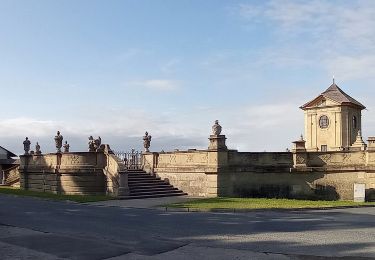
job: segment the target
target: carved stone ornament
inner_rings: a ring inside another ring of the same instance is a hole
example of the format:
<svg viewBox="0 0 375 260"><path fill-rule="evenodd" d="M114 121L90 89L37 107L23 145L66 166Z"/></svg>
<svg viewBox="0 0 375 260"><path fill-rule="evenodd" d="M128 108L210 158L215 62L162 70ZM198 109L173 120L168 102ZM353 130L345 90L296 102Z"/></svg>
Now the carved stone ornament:
<svg viewBox="0 0 375 260"><path fill-rule="evenodd" d="M94 140L94 148L96 152L100 147L101 145L101 138L99 135L98 138Z"/></svg>
<svg viewBox="0 0 375 260"><path fill-rule="evenodd" d="M93 136L91 136L87 139L89 139L88 146L88 151L90 152L94 152L95 150L95 142Z"/></svg>
<svg viewBox="0 0 375 260"><path fill-rule="evenodd" d="M30 141L28 138L27 136L23 142L24 147L25 155L28 155L29 154L31 142Z"/></svg>
<svg viewBox="0 0 375 260"><path fill-rule="evenodd" d="M220 125L218 120L215 120L215 122L213 126L212 127L212 134L215 135L220 135L222 130L222 127Z"/></svg>
<svg viewBox="0 0 375 260"><path fill-rule="evenodd" d="M38 143L37 141L35 148L35 154L40 155L42 154L41 149L40 151L41 148L39 144Z"/></svg>
<svg viewBox="0 0 375 260"><path fill-rule="evenodd" d="M305 164L306 163L306 159L302 156L301 155L297 155L296 158L296 163L299 164Z"/></svg>
<svg viewBox="0 0 375 260"><path fill-rule="evenodd" d="M61 152L63 137L60 133L60 131L57 131L57 134L54 139L55 141L56 148L58 153L62 153Z"/></svg>
<svg viewBox="0 0 375 260"><path fill-rule="evenodd" d="M151 152L149 151L150 145L150 141L151 143L152 136L148 134L148 132L146 131L144 136L143 137L145 152Z"/></svg>
<svg viewBox="0 0 375 260"><path fill-rule="evenodd" d="M64 153L69 153L70 146L66 140L64 146L63 144L64 149Z"/></svg>
<svg viewBox="0 0 375 260"><path fill-rule="evenodd" d="M95 152L99 150L101 146L101 138L99 135L97 139L94 139L93 136L91 136L88 138L89 140L88 144L89 148L89 152Z"/></svg>

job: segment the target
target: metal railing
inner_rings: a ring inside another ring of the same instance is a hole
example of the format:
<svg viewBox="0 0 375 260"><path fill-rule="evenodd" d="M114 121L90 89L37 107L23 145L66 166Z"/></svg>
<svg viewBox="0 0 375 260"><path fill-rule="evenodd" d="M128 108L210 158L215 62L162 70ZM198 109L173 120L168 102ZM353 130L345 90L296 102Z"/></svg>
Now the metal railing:
<svg viewBox="0 0 375 260"><path fill-rule="evenodd" d="M126 169L133 170L137 170L142 169L142 153L133 149L129 152L125 152L119 151L114 152L117 157L124 163Z"/></svg>

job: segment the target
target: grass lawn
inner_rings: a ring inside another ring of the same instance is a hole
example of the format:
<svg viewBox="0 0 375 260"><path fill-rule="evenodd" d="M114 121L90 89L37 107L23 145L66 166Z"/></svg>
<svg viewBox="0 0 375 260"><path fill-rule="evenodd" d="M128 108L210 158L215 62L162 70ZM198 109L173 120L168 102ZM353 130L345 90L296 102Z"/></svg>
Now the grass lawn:
<svg viewBox="0 0 375 260"><path fill-rule="evenodd" d="M4 186L0 186L0 194L8 194L12 195L25 196L43 198L55 200L67 200L81 203L101 201L114 199L113 197L102 195L94 195L90 196L82 195L62 195L54 194L46 192L40 192L24 190L17 188L10 187Z"/></svg>
<svg viewBox="0 0 375 260"><path fill-rule="evenodd" d="M277 209L318 208L337 207L354 206L375 205L375 202L369 202L361 203L349 201L318 201L304 200L282 199L251 198L209 198L205 199L198 199L185 202L181 203L177 203L166 205L167 207L178 208L205 209Z"/></svg>

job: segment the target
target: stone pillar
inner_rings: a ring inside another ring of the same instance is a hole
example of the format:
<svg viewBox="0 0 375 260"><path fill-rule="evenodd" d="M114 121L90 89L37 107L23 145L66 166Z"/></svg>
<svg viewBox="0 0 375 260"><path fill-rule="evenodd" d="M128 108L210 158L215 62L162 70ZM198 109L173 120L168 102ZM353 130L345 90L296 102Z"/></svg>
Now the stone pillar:
<svg viewBox="0 0 375 260"><path fill-rule="evenodd" d="M5 178L4 171L2 169L2 165L0 165L0 184L4 184L5 182Z"/></svg>
<svg viewBox="0 0 375 260"><path fill-rule="evenodd" d="M221 135L222 128L218 120L215 120L214 124L212 127L212 135L210 135L209 139L210 143L208 149L208 150L215 151L226 151L227 149L227 147L225 143L226 138L225 135Z"/></svg>
<svg viewBox="0 0 375 260"><path fill-rule="evenodd" d="M19 169L20 175L20 188L26 190L28 189L28 168L29 162L31 155L21 155L20 158L20 165Z"/></svg>
<svg viewBox="0 0 375 260"><path fill-rule="evenodd" d="M305 145L306 141L304 140L302 134L300 140L293 142L294 146L292 151L293 153L293 157L294 167L306 167L307 165L307 156L306 147Z"/></svg>
<svg viewBox="0 0 375 260"><path fill-rule="evenodd" d="M227 149L226 143L226 139L225 135L210 135L209 140L210 141L209 145L208 150L219 151L226 151Z"/></svg>
<svg viewBox="0 0 375 260"><path fill-rule="evenodd" d="M119 172L119 183L118 196L128 196L130 192L129 193L128 180L128 173L126 172Z"/></svg>
<svg viewBox="0 0 375 260"><path fill-rule="evenodd" d="M367 149L373 151L375 151L375 137L368 137L368 145Z"/></svg>

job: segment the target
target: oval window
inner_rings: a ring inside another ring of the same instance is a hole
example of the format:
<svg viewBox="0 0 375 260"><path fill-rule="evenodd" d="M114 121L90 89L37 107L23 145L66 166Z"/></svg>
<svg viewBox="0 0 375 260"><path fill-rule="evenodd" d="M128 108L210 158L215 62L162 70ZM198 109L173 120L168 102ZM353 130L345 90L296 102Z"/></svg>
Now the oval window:
<svg viewBox="0 0 375 260"><path fill-rule="evenodd" d="M319 120L319 124L320 128L325 129L323 128L328 128L329 124L329 120L327 116L326 115L322 115L324 116L321 116Z"/></svg>

